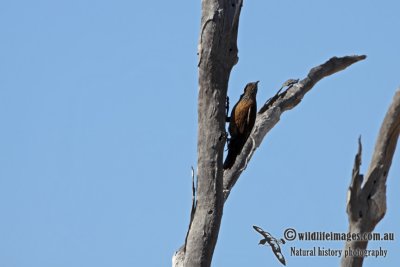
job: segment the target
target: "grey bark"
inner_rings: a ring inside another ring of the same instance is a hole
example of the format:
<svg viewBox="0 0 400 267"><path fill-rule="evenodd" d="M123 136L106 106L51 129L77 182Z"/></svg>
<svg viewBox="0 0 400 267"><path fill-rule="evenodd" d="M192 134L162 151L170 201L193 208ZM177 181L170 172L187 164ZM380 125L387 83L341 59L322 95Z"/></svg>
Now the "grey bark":
<svg viewBox="0 0 400 267"><path fill-rule="evenodd" d="M224 202L227 198L232 188L266 134L279 120L281 113L292 108L298 104L306 93L322 78L344 69L357 61L365 59L365 56L354 56L339 58L333 58L321 65L312 69L307 77L282 94L278 94L260 110L252 133L233 167L228 171L223 172L223 151L226 140L225 123L225 105L228 83L231 70L238 60L237 38L240 12L242 5L242 0L203 0L198 52L199 56L198 133L198 141L197 184L195 201L193 202L189 227L185 240L185 244L173 255L172 266L210 266L219 231L223 210Z"/></svg>
<svg viewBox="0 0 400 267"><path fill-rule="evenodd" d="M226 140L225 123L225 106L228 82L231 70L238 60L237 53L237 38L239 17L243 0L203 0L198 52L199 56L199 72L198 115L198 140L197 185L195 205L192 209L192 217L184 246L173 256L173 266L210 266L219 231L223 208L223 153Z"/></svg>
<svg viewBox="0 0 400 267"><path fill-rule="evenodd" d="M347 211L349 222L349 233L370 233L384 216L386 212L386 183L400 131L400 89L395 94L395 95L382 123L375 147L372 159L365 177L360 173L362 147L359 139L359 147L355 159L353 170L352 179L348 190ZM343 257L341 261L341 267L362 267L364 257ZM369 241L347 241L345 245L345 250L366 250Z"/></svg>

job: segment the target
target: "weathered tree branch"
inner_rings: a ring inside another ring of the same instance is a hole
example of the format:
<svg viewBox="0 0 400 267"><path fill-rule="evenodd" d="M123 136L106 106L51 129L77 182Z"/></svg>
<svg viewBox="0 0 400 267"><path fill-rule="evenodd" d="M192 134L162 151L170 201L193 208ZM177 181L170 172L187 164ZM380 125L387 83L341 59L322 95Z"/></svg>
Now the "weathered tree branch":
<svg viewBox="0 0 400 267"><path fill-rule="evenodd" d="M263 106L258 114L255 125L250 136L232 168L224 172L222 166L224 145L226 141L225 122L225 103L229 78L231 70L238 60L237 38L240 12L242 5L242 0L202 0L202 13L198 51L199 59L198 136L197 188L191 213L189 228L185 239L185 243L175 254L172 262L173 266L210 266L219 231L223 210L224 203L241 173L245 169L255 150L260 144L267 133L279 120L282 113L296 106L310 89L321 79L346 68L356 62L365 59L365 56L352 56L332 59L310 71L307 77L282 93L280 92Z"/></svg>
<svg viewBox="0 0 400 267"><path fill-rule="evenodd" d="M400 131L400 89L396 93L383 121L376 143L372 159L364 181L359 169L361 164L361 141L359 141L359 148L355 160L352 178L348 193L347 210L349 221L349 233L368 233L373 231L375 227L384 216L386 212L386 183L393 156L395 151ZM362 267L364 257L346 257L342 256L341 267ZM345 251L361 251L367 249L368 241L347 241L345 247Z"/></svg>
<svg viewBox="0 0 400 267"><path fill-rule="evenodd" d="M199 61L198 130L198 149L196 201L185 244L176 252L173 258L173 266L210 266L219 231L223 208L223 151L226 140L225 123L225 105L228 82L231 70L238 60L237 38L240 12L242 5L242 0L202 0L202 13L198 51Z"/></svg>
<svg viewBox="0 0 400 267"><path fill-rule="evenodd" d="M231 191L241 174L246 167L256 149L258 148L265 136L278 122L282 113L295 107L302 99L307 92L312 89L317 82L326 77L340 71L357 62L366 58L365 54L360 56L333 57L323 64L311 69L307 77L292 86L287 90L277 95L268 101L264 105L257 114L256 122L254 126L251 134L241 152L238 156L232 168L224 171L223 183L224 195L224 201L228 198Z"/></svg>

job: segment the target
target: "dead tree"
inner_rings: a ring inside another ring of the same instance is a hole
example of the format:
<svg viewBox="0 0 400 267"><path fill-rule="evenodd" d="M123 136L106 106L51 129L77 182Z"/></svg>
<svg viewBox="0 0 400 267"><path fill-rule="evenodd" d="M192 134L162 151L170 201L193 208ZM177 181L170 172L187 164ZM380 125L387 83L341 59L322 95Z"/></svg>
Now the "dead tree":
<svg viewBox="0 0 400 267"><path fill-rule="evenodd" d="M352 178L348 191L347 208L349 223L349 233L361 234L372 232L375 227L384 216L386 212L386 183L400 131L400 89L395 94L394 98L384 118L376 143L372 159L365 177L360 173L361 157L362 150L361 139L359 139L358 153L356 155L353 169ZM341 267L362 267L364 257L342 257ZM369 241L356 241L352 240L346 242L345 250L358 251L364 251L367 247Z"/></svg>
<svg viewBox="0 0 400 267"><path fill-rule="evenodd" d="M198 140L197 185L196 190L193 183L193 200L189 228L183 246L174 254L172 262L173 266L210 266L220 227L224 204L240 175L246 167L256 149L261 143L265 135L275 126L283 112L291 109L297 105L309 90L321 79L342 70L351 65L366 58L366 56L358 56L334 57L323 64L312 69L306 77L285 91L279 92L264 104L258 113L253 130L231 169L223 171L223 153L226 140L225 121L225 104L230 73L233 67L238 61L237 39L239 20L243 0L203 0L198 52L199 60L198 65L199 73L198 114Z"/></svg>

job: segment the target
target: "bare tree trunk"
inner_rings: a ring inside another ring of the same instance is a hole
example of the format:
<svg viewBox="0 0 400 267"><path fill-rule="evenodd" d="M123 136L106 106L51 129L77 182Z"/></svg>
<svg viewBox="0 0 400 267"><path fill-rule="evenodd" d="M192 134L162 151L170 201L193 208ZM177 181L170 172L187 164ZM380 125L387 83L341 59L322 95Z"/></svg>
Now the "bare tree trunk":
<svg viewBox="0 0 400 267"><path fill-rule="evenodd" d="M243 0L203 0L199 44L199 64L198 125L198 149L197 190L196 200L192 209L191 220L185 244L174 257L173 264L177 266L210 266L219 231L223 208L223 170L222 166L224 146L226 141L225 122L226 118L225 109L228 82L231 70L238 60L237 53L237 37L239 17Z"/></svg>
<svg viewBox="0 0 400 267"><path fill-rule="evenodd" d="M342 70L359 61L366 59L365 55L357 56L333 57L326 62L310 70L306 78L295 84L282 93L278 93L272 98L267 101L258 113L255 125L251 134L232 168L224 171L223 176L223 201L226 201L232 189L249 162L256 149L258 148L266 134L279 122L282 113L293 108L300 103L305 94L310 91L317 82L326 77ZM193 266L184 264L185 256L185 244L175 254L173 258L173 266ZM191 223L189 227L189 232L194 227L204 227L200 224L193 225L193 219L194 211L197 211L199 204L194 203L192 207L191 218ZM208 188L206 186L201 189L199 184L197 191L197 196L198 202L202 194L200 191ZM202 233L200 229L195 232L199 235L197 242L202 242ZM214 204L216 200L207 200ZM216 137L221 136L217 131ZM215 194L214 197L216 198L221 196ZM203 211L202 216L207 216ZM221 119L225 122L225 116ZM222 171L222 164L219 166ZM187 245L188 238L185 242ZM200 212L196 215L200 216ZM199 124L199 129L202 127ZM221 211L220 216L223 216ZM212 254L207 255L212 257Z"/></svg>
<svg viewBox="0 0 400 267"><path fill-rule="evenodd" d="M355 158L351 183L348 192L347 210L349 221L349 232L358 234L369 233L373 231L375 227L384 216L386 212L386 185L387 177L392 161L400 131L400 89L395 94L393 101L387 112L382 124L376 143L374 152L365 180L362 174L360 174L361 156L362 151L361 140L359 140L359 145L358 152ZM342 256L341 267L361 267L363 263L363 257ZM345 247L345 251L364 251L367 247L369 241L347 241Z"/></svg>
<svg viewBox="0 0 400 267"><path fill-rule="evenodd" d="M342 70L355 63L366 58L365 56L353 56L338 58L334 57L325 63L312 69L306 78L283 93L278 93L262 107L258 115L253 131L231 169L223 172L223 151L226 140L225 122L226 118L225 107L228 83L231 70L238 60L237 38L239 18L243 0L203 0L199 44L199 64L198 127L198 152L197 187L193 194L193 201L190 222L184 245L173 255L172 263L173 267L188 266L210 266L219 231L223 210L224 203L237 180L266 134L279 120L281 113L292 108L297 105L308 91L321 79Z"/></svg>

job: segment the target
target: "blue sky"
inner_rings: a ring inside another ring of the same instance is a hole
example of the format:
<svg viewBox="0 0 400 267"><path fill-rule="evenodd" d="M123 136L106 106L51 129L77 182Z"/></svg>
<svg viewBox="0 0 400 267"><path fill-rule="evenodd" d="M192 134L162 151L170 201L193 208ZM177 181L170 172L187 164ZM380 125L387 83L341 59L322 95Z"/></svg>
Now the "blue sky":
<svg viewBox="0 0 400 267"><path fill-rule="evenodd" d="M0 237L0 267L169 266L173 252L183 243L188 224L191 201L190 165L196 166L197 104L197 45L200 20L200 1L76 1L20 1L0 3ZM303 231L347 231L346 198L358 136L362 135L364 148L362 171L366 171L380 125L396 89L399 85L400 26L398 1L305 1L245 1L241 16L239 34L239 62L232 72L228 92L232 103L237 100L246 82L260 80L258 98L260 105L288 78L303 78L311 68L334 56L366 54L368 59L323 80L307 95L299 106L283 115L279 123L266 138L237 184L227 202L213 262L214 266L280 266L268 248L256 246L260 237L251 227L253 223L280 237L288 226ZM388 180L388 212L375 231L399 233L400 207L396 197L400 183L399 153L396 153ZM340 259L333 257L290 257L290 246L342 248L343 242L291 242L282 247L288 266L338 266ZM387 258L367 258L364 266L393 266L400 261L398 239L393 242L371 242L369 248L388 248Z"/></svg>

